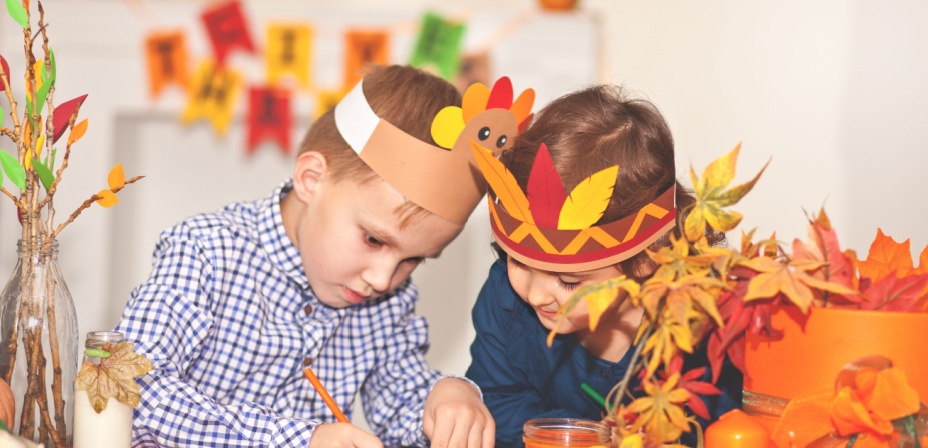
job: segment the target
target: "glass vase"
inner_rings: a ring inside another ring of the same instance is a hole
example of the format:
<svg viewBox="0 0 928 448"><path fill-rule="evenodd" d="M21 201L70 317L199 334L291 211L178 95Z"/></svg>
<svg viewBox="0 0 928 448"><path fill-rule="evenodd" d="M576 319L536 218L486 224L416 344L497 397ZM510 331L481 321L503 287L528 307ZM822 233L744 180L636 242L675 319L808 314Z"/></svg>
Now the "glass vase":
<svg viewBox="0 0 928 448"><path fill-rule="evenodd" d="M59 269L57 240L44 245L40 242L28 244L20 241L18 245L18 260L14 270L0 296L0 377L11 386L15 403L15 422L9 427L13 432L28 440L43 444L47 448L71 447L74 401L74 382L78 366L78 347L79 337L76 313L72 298Z"/></svg>

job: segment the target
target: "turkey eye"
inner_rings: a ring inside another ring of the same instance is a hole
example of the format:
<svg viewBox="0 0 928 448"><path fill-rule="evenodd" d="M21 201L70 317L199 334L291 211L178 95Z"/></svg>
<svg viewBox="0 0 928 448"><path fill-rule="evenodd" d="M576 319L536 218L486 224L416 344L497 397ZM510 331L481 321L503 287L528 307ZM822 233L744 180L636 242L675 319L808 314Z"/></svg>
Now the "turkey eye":
<svg viewBox="0 0 928 448"><path fill-rule="evenodd" d="M479 130L478 134L478 138L482 141L486 140L490 135L490 128L488 127L484 127Z"/></svg>
<svg viewBox="0 0 928 448"><path fill-rule="evenodd" d="M506 145L507 141L507 135L503 135L498 138L498 139L496 143L497 148L502 148Z"/></svg>

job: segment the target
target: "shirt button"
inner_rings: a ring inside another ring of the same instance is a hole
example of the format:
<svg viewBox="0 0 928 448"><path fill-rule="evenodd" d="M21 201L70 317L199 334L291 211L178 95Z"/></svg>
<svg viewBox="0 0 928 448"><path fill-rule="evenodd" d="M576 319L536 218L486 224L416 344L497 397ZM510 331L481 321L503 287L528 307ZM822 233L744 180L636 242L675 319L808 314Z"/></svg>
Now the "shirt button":
<svg viewBox="0 0 928 448"><path fill-rule="evenodd" d="M312 358L310 357L305 357L303 361L303 365L306 367L307 367L311 366L312 362Z"/></svg>
<svg viewBox="0 0 928 448"><path fill-rule="evenodd" d="M311 305L307 305L303 310L306 315L310 315L312 313L313 309Z"/></svg>

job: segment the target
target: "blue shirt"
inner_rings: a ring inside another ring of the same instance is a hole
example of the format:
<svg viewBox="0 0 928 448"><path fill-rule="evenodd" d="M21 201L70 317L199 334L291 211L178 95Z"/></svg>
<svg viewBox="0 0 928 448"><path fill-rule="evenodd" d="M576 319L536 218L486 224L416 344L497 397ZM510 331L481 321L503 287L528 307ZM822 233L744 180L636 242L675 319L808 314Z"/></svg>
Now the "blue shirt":
<svg viewBox="0 0 928 448"><path fill-rule="evenodd" d="M557 335L550 348L545 344L549 331L541 324L533 309L518 296L510 285L505 263L499 262L493 264L473 310L476 337L471 346L472 363L465 375L480 386L486 404L496 422L496 447L522 447L522 427L527 420L544 417L572 417L599 421L604 417L604 409L579 388L585 382L604 397L623 377L629 366L633 350L628 350L620 362L611 362L591 355L573 335ZM717 385L723 392L722 396L704 397L713 419L741 405L742 374L729 365L725 367ZM698 351L685 360L685 370L707 364L704 351ZM683 442L695 446L695 437L685 433ZM630 391L638 387L633 379ZM711 379L711 373L707 371L705 380Z"/></svg>
<svg viewBox="0 0 928 448"><path fill-rule="evenodd" d="M342 309L330 308L315 297L304 272L298 250L284 233L279 202L292 186L287 181L264 200L233 204L218 212L194 216L163 232L155 248L150 278L134 290L117 330L152 362L155 370L137 380L141 387L140 405L134 413L133 447L307 447L314 427L323 422L332 422L336 419L302 373L308 363L349 419L356 392L360 389L367 420L385 445L427 446L422 427L424 401L440 374L427 368L424 356L428 346L426 321L413 313L419 294L409 280L390 294L374 301Z"/></svg>

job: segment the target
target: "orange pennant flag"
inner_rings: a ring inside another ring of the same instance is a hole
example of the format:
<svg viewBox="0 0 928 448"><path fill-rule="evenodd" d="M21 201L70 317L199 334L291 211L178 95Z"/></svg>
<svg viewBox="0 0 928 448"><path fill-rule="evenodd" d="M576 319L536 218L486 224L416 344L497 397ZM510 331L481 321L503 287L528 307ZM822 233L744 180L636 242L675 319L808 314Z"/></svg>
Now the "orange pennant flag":
<svg viewBox="0 0 928 448"><path fill-rule="evenodd" d="M188 83L187 52L185 34L181 31L168 31L150 33L145 42L149 76L150 97L155 98L159 97L163 89L169 85L176 85L186 90Z"/></svg>
<svg viewBox="0 0 928 448"><path fill-rule="evenodd" d="M207 118L218 133L223 134L227 131L243 81L243 75L228 68L217 67L214 61L205 60L200 64L188 94L188 100L186 108L181 117L183 123L188 124L200 118Z"/></svg>
<svg viewBox="0 0 928 448"><path fill-rule="evenodd" d="M303 88L309 88L311 84L310 71L311 63L311 46L313 31L309 25L303 24L273 24L268 26L267 33L267 48L265 56L268 84L276 85L282 77L289 75L295 77Z"/></svg>
<svg viewBox="0 0 928 448"><path fill-rule="evenodd" d="M389 35L386 31L354 30L346 32L346 53L344 79L344 87L351 88L362 78L365 67L371 64L386 65L389 61Z"/></svg>

